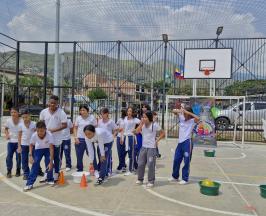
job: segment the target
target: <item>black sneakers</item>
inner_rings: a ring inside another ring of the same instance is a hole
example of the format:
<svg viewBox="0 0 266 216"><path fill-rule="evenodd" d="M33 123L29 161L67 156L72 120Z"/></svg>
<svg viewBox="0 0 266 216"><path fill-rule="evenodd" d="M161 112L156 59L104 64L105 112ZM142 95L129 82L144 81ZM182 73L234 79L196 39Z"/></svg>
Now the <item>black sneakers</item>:
<svg viewBox="0 0 266 216"><path fill-rule="evenodd" d="M12 178L12 176L11 171L7 171L7 178Z"/></svg>
<svg viewBox="0 0 266 216"><path fill-rule="evenodd" d="M98 178L96 182L95 181L95 185L101 185L103 183L103 179L102 178Z"/></svg>
<svg viewBox="0 0 266 216"><path fill-rule="evenodd" d="M16 175L14 176L19 177L21 174L20 169L17 169L16 171Z"/></svg>

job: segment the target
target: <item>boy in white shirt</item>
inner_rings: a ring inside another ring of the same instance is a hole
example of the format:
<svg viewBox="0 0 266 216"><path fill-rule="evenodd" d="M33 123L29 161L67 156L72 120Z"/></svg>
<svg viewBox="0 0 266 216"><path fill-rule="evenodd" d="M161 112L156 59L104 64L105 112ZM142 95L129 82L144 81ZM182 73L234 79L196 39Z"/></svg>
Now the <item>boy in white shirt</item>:
<svg viewBox="0 0 266 216"><path fill-rule="evenodd" d="M54 142L52 134L48 131L47 131L45 123L43 121L39 121L36 125L36 130L37 130L32 136L30 142L30 163L32 163L32 168L28 177L28 179L25 188L24 186L24 191L32 190L33 186L34 182L35 182L38 175L40 164L40 162L44 156L45 158L45 165L47 169L47 180L48 184L53 185L54 185L53 172L54 147ZM33 146L35 146L34 157L34 159L32 155Z"/></svg>
<svg viewBox="0 0 266 216"><path fill-rule="evenodd" d="M18 140L19 148L21 148L22 163L23 175L23 180L27 180L30 171L29 166L29 151L30 139L36 129L36 123L32 121L31 122L31 117L29 111L27 110L23 110L21 114L22 116L23 121L20 123L19 130Z"/></svg>
<svg viewBox="0 0 266 216"><path fill-rule="evenodd" d="M72 166L71 161L71 134L73 131L73 124L70 119L68 119L67 126L68 127L64 129L62 133L62 144L61 144L60 159L62 164L63 152L64 152L66 163L66 170L67 172L71 170Z"/></svg>
<svg viewBox="0 0 266 216"><path fill-rule="evenodd" d="M58 179L60 167L60 146L62 142L62 130L66 128L67 128L67 116L65 112L58 106L59 99L58 96L52 95L49 100L48 106L49 107L41 111L40 116L40 120L46 121L45 122L48 131L53 135L54 141L54 178L56 182ZM46 176L44 176L44 177L41 181L41 182L45 182L46 180Z"/></svg>

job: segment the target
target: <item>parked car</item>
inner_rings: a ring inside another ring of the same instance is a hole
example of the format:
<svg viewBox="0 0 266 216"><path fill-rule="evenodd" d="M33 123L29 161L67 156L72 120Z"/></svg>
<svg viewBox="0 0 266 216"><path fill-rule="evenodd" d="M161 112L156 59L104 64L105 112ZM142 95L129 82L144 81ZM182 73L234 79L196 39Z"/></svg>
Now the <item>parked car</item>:
<svg viewBox="0 0 266 216"><path fill-rule="evenodd" d="M19 111L21 112L26 109L29 110L30 114L33 115L39 115L40 113L43 109L43 107L39 105L24 105L19 107Z"/></svg>
<svg viewBox="0 0 266 216"><path fill-rule="evenodd" d="M239 103L227 108L220 111L218 116L215 120L216 129L219 130L227 130L230 126L235 124L236 123L238 125L242 125L243 117L243 103ZM245 103L245 124L252 125L261 125L262 123L262 119L266 119L266 101L248 101L246 102Z"/></svg>

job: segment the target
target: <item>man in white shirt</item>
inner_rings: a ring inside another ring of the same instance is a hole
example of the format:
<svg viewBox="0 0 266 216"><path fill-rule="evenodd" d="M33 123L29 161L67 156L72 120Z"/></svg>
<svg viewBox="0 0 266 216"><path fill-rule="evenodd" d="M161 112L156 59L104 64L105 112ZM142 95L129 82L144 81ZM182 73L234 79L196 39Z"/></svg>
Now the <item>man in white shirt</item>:
<svg viewBox="0 0 266 216"><path fill-rule="evenodd" d="M67 116L65 112L58 106L59 99L57 95L52 95L49 100L48 106L49 107L41 111L40 116L40 120L46 121L45 122L48 131L52 133L54 141L54 169L55 173L54 176L54 180L57 181L58 179L60 167L60 146L62 142L62 130L66 128L67 128ZM46 181L45 175L44 177L45 178L40 181Z"/></svg>

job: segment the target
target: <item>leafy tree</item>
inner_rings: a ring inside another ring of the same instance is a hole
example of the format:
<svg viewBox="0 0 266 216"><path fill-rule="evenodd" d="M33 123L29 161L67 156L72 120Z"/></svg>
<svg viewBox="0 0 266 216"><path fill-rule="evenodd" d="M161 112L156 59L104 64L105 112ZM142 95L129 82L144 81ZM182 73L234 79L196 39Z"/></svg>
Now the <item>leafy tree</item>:
<svg viewBox="0 0 266 216"><path fill-rule="evenodd" d="M98 87L92 90L88 93L88 96L92 102L93 101L99 99L106 99L108 97L104 90L101 88Z"/></svg>

